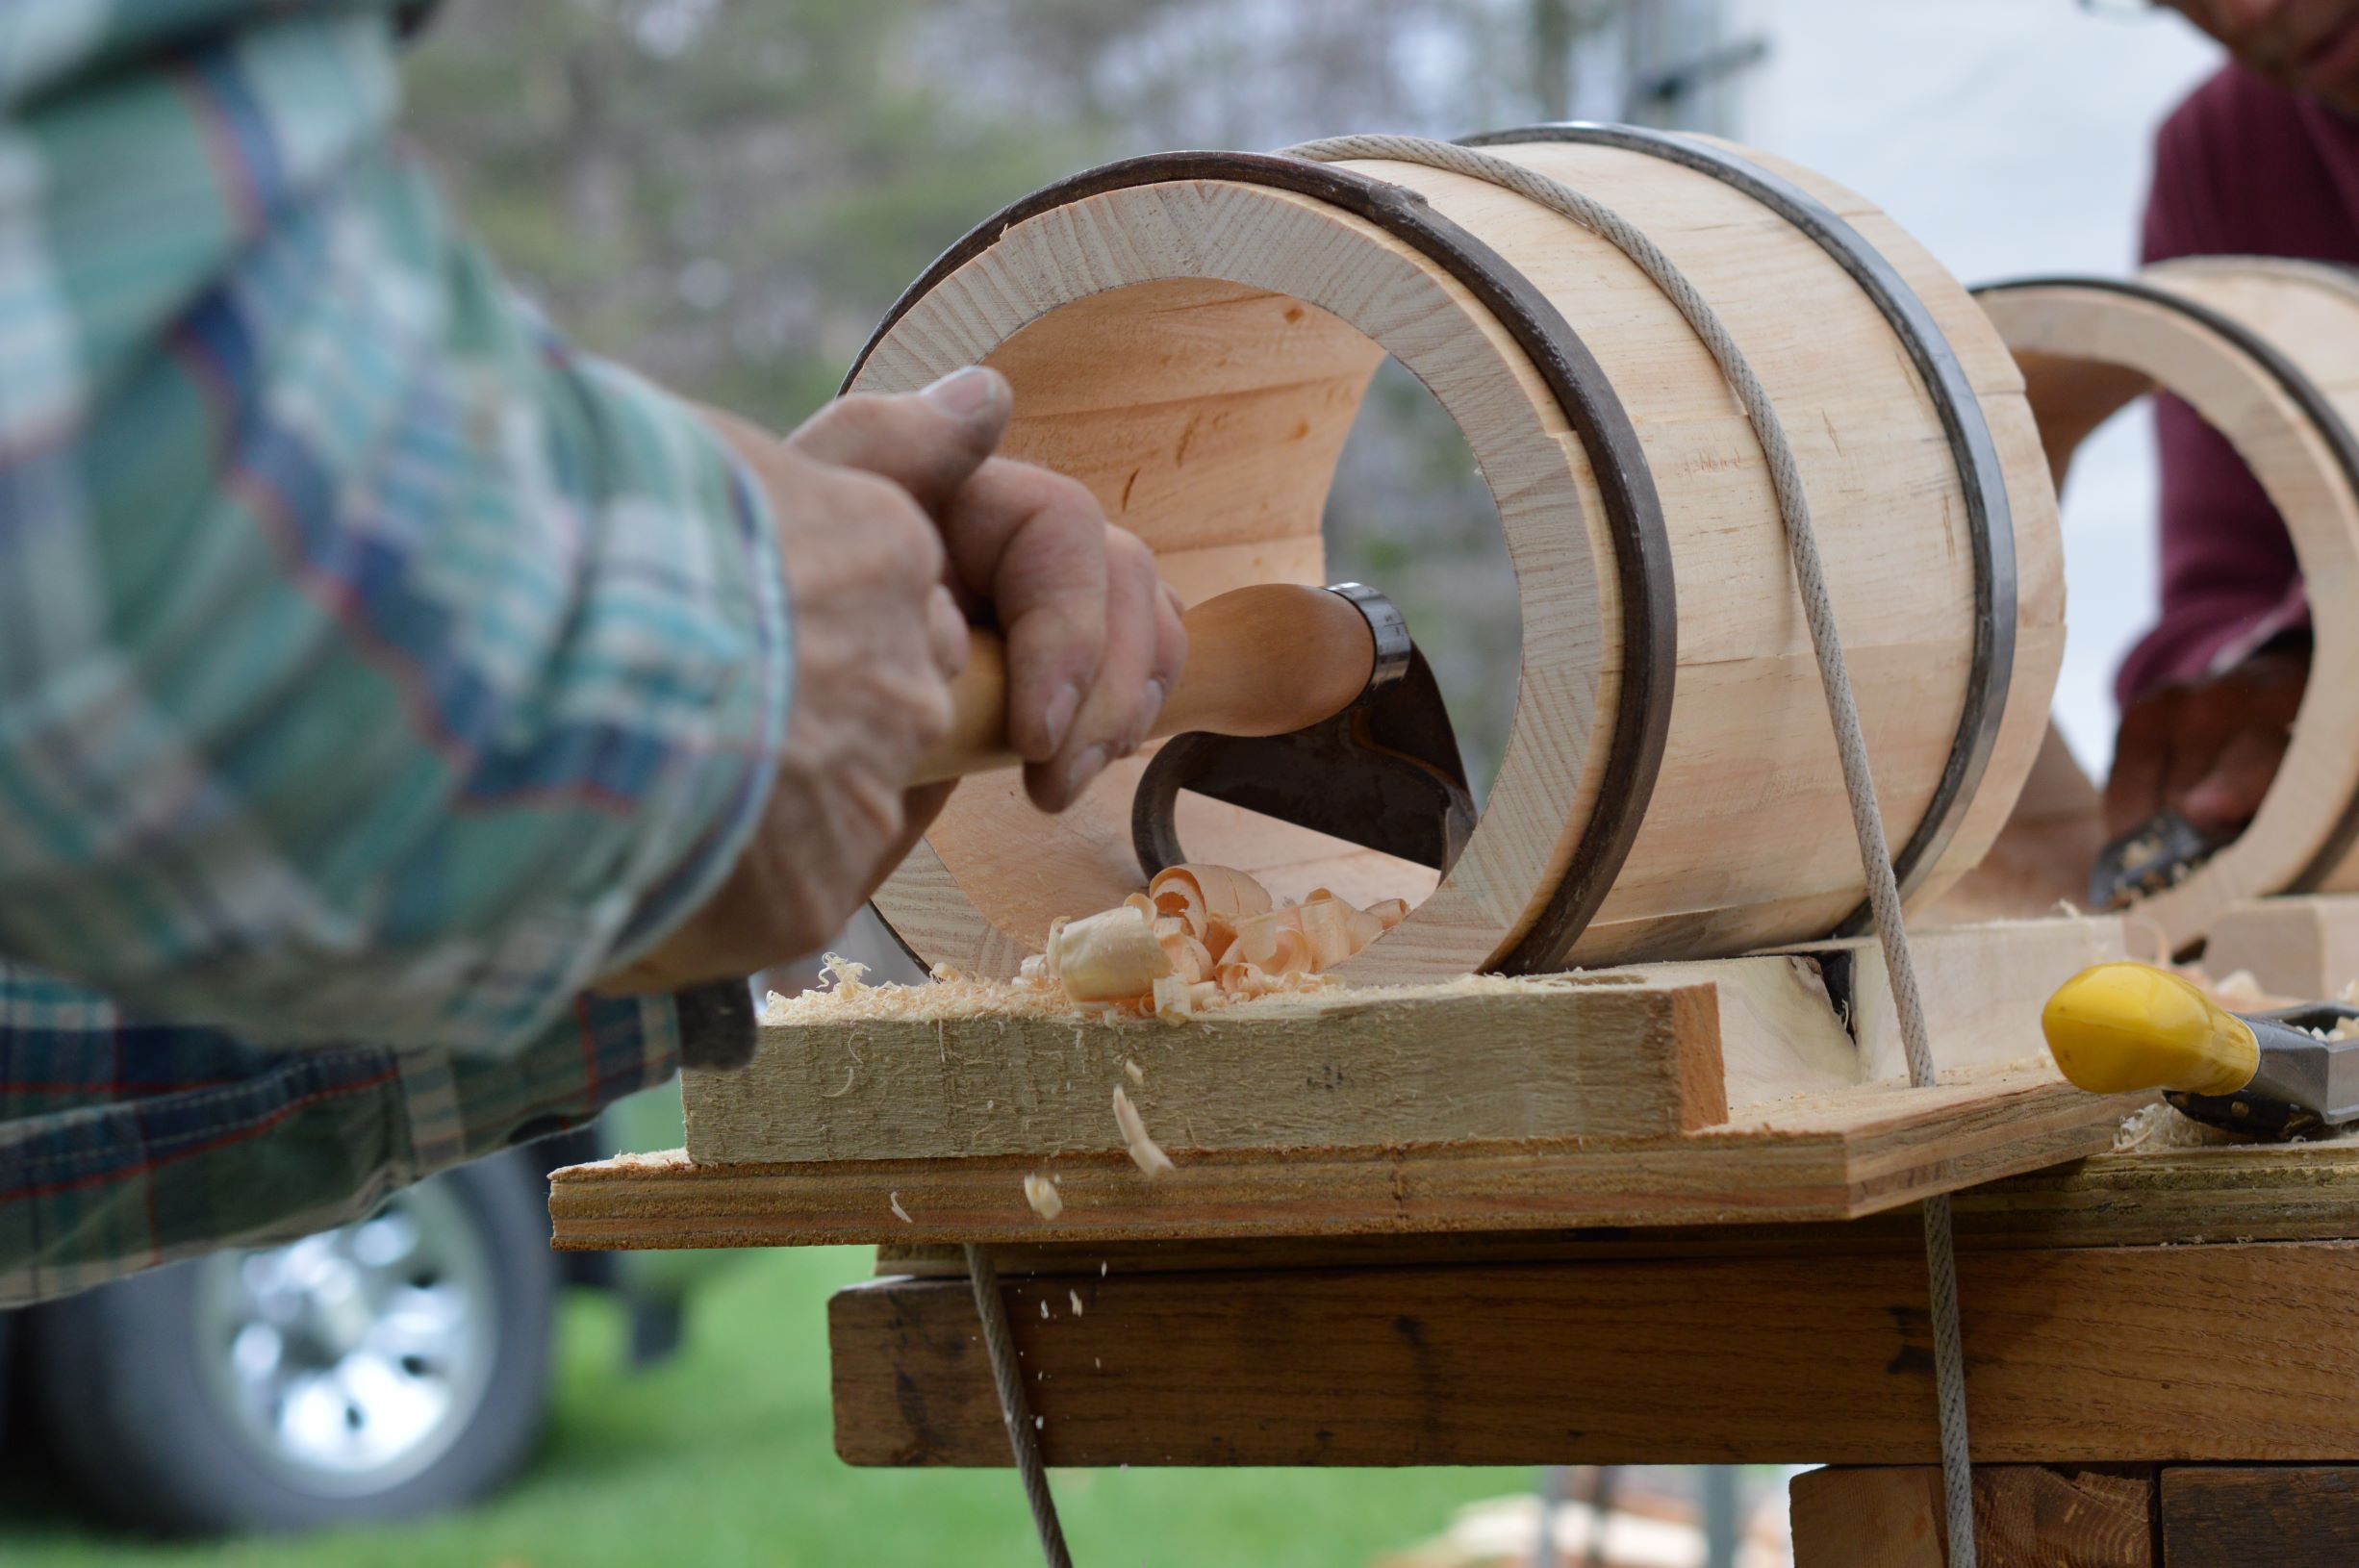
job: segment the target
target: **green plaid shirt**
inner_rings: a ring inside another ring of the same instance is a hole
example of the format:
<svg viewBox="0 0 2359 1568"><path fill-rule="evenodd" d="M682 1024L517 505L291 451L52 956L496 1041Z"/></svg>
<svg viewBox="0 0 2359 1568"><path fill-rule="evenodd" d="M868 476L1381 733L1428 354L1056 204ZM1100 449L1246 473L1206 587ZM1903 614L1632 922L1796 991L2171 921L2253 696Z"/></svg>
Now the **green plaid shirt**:
<svg viewBox="0 0 2359 1568"><path fill-rule="evenodd" d="M559 341L503 286L392 136L400 89L392 0L0 0L0 1302L28 1301L226 1243L286 1237L360 1215L389 1189L520 1138L576 1124L672 1071L681 1030L673 1000L586 998L584 984L648 948L707 897L753 828L784 738L791 671L782 572L763 501L725 449L679 401Z"/></svg>

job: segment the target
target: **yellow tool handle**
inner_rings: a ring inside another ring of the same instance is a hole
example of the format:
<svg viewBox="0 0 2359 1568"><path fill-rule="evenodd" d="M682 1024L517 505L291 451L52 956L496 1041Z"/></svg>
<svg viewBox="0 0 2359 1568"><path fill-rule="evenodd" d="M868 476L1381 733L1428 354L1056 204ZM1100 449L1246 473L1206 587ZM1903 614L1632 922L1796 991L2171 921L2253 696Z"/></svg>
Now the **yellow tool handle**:
<svg viewBox="0 0 2359 1568"><path fill-rule="evenodd" d="M2044 1007L2041 1023L2051 1052L2064 1076L2082 1089L2104 1095L2163 1087L2205 1095L2231 1094L2245 1087L2258 1068L2259 1047L2253 1030L2244 1020L2222 1008L2191 980L2166 970L2134 962L2111 962L2088 968L2059 987Z"/></svg>

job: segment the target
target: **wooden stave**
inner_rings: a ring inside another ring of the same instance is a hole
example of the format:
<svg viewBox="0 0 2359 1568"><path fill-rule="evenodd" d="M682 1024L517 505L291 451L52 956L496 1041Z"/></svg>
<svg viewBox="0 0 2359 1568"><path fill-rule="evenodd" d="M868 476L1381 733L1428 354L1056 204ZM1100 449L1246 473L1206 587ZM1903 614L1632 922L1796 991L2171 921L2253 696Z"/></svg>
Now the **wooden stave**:
<svg viewBox="0 0 2359 1568"><path fill-rule="evenodd" d="M2133 278L2067 274L2025 276L1978 285L1971 291L1979 300L2030 291L2085 291L2129 299L2169 312L2196 325L2258 369L2298 411L2328 454L2346 490L2359 501L2359 440L2317 382L2278 345L2227 312L2148 280L2208 273L2275 275L2328 284L2359 314L2359 268L2270 257L2199 256L2152 264ZM2271 895L2318 893L2359 849L2359 770L2354 770L2346 796L2312 851ZM2165 932L2172 950L2184 954L2196 949L2209 928L2190 928ZM2147 376L2147 392L2173 390Z"/></svg>
<svg viewBox="0 0 2359 1568"><path fill-rule="evenodd" d="M1892 859L1902 898L1911 898L1934 871L1979 787L1995 747L2013 673L2017 588L2012 515L2003 470L1982 407L1949 343L1914 290L1882 254L1829 206L1788 180L1721 145L1647 127L1568 120L1459 138L1462 145L1488 147L1533 141L1563 141L1617 147L1675 162L1742 190L1816 243L1849 274L1882 314L1907 351L1943 424L1966 498L1970 538L1976 558L1973 646L1958 734L1932 800ZM1833 933L1846 937L1867 929L1870 917L1864 900Z"/></svg>
<svg viewBox="0 0 2359 1568"><path fill-rule="evenodd" d="M1304 190L1307 183L1302 171L1332 169L1332 165L1305 164L1298 161L1249 154L1164 154L1087 172L1034 193L984 224L950 249L898 301L855 364L853 376L913 301L921 298L965 260L985 250L1007 225L1085 194L1128 183L1141 183L1150 176L1191 178L1233 176L1247 168L1286 173L1282 188ZM2007 660L1991 657L1992 645L2000 640L1988 625L2002 595L1998 590L2005 574L1997 570L1977 570L1973 577L1976 601L1975 690L1989 694L1984 705L1991 728L1995 728L1997 715L2004 711L2004 690L2011 671ZM1560 940L1544 944L1526 940L1498 966L1515 973L1560 967L1564 949L1580 933L1585 922L1574 922ZM1960 813L1976 798L1970 770L1974 763L1967 746L1953 743L1943 775ZM1363 183L1361 189L1382 192L1391 213L1431 213L1430 204L1405 188L1361 174L1355 177ZM1929 808L1918 815L1917 832L1912 835L1912 844L1954 828L1957 817ZM1649 726L1654 736L1655 753L1647 759L1649 772L1660 760L1660 748L1668 708L1669 681L1666 677L1662 689L1663 700L1660 706L1649 702ZM1980 517L2004 518L2009 504L2003 486L1982 492ZM1921 375L1925 355L1912 353L1912 361L1918 365L1928 400L1940 410L1942 399L1938 377ZM1857 256L1848 257L1817 236L1811 238L1858 281ZM1850 226L1808 193L1792 187L1798 201L1824 213L1828 220L1848 232ZM1895 314L1891 298L1871 289L1864 290L1890 324ZM1628 847L1629 839L1645 813L1634 809L1625 815L1629 826L1616 848L1616 855ZM1960 446L1955 409L1950 409L1943 429L1954 455ZM1985 727L1973 722L1971 699L1959 724L1959 738ZM1936 837L1921 856L1922 867L1930 869L1940 856L1940 841ZM1599 877L1588 900L1591 905L1611 888L1611 876ZM1698 923L1696 940L1725 947L1706 923ZM1590 459L1602 482L1612 466L1601 461L1593 448ZM1616 571L1628 585L1627 553L1617 551ZM1971 412L1980 414L1980 397L1968 388L1965 394ZM1760 168L1759 175L1762 183L1785 184L1783 177ZM1973 496L1974 486L1964 472L1957 475L1961 490ZM1870 256L1881 255L1855 234L1856 249ZM1617 712L1617 724L1629 717L1636 704L1626 702ZM1463 270L1450 268L1452 275L1472 288L1475 282ZM1946 347L1946 340L1937 327L1931 330L1934 341ZM1898 283L1898 292L1914 300L1915 292L1904 283ZM1509 132L1485 140L1511 140L1520 133ZM2013 638L2015 618L2006 616L2006 637ZM1668 583L1670 576L1667 562L1657 582ZM1673 630L1667 613L1660 621L1666 633ZM1554 905L1560 910L1573 905L1560 896ZM2011 554L2014 537L2008 534L2001 543ZM1792 217L1771 205L1771 210L1790 224ZM1643 473L1644 456L1637 452L1636 468ZM1498 269L1509 277L1521 277L1510 267ZM1626 611L1636 595L1626 593L1624 602ZM1623 791L1623 797L1636 802L1636 791ZM1611 790L1601 797L1601 805L1615 796ZM1419 246L1426 255L1433 257L1433 250ZM1808 225L1792 224L1809 235ZM1401 235L1401 230L1387 223L1389 231ZM1352 176L1354 171L1343 169L1334 172ZM1532 345L1518 334L1528 352ZM1534 355L1535 366L1541 363L1541 355ZM1470 243L1487 250L1479 240ZM1987 765L1987 749L1980 760ZM1364 215L1371 210L1359 207ZM1986 520L1984 534L1991 531Z"/></svg>
<svg viewBox="0 0 2359 1568"><path fill-rule="evenodd" d="M1419 186L1436 205L1478 229L1578 318L1649 436L1680 562L1681 703L1654 812L1603 913L1573 953L1578 964L1616 964L1762 949L1830 929L1859 903L1861 875L1825 708L1755 441L1729 402L1724 379L1669 299L1615 247L1480 175L1375 155L1356 166ZM1536 143L1492 149L1537 174L1580 189L1653 237L1716 306L1783 407L1814 496L1824 496L1818 526L1890 820L1918 821L1951 749L1962 706L1974 581L1964 536L1963 493L1933 401L1877 307L1824 249L1776 213L1705 171L1666 166L1637 149ZM2029 697L2005 708L1991 781L1970 797L1961 831L1915 903L1925 908L1993 842L2037 750L2064 630L2053 495L2015 363L1964 289L1886 213L1808 170L1758 152L1760 161L1843 215L1907 277L1963 363L2005 461L2007 493L2022 567L2013 687ZM1817 738L1815 745L1775 740L1777 772L1738 767L1714 784L1713 733L1694 718L1731 709L1720 673L1749 667L1783 684L1777 736ZM1797 857L1763 830L1796 819L1783 802L1797 767L1810 769L1808 852ZM1724 574L1713 517L1754 532L1739 579ZM1878 566L1887 541L1937 573L1928 594ZM1785 645L1762 622L1754 584L1791 604ZM1935 613L1922 636L1894 628L1888 610L1914 602ZM1893 721L1892 693L1918 690L1922 721ZM1723 467L1751 472L1758 496L1709 480ZM1590 290L1607 316L1594 324L1561 289ZM1696 852L1725 822L1746 846ZM1724 608L1745 634L1724 640L1709 628ZM1845 392L1867 386L1882 402L1864 406ZM1716 866L1728 873L1722 898L1706 886ZM1785 289L1758 289L1768 267ZM1853 467L1853 435L1869 443Z"/></svg>

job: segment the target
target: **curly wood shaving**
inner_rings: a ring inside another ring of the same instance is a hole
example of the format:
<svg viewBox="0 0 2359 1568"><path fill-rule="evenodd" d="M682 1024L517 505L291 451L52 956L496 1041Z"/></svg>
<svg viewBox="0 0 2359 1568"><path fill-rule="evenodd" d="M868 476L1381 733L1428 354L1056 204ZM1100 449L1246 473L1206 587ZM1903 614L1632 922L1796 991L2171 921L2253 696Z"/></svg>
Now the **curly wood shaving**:
<svg viewBox="0 0 2359 1568"><path fill-rule="evenodd" d="M1053 937L1050 947L1052 965L1069 997L1077 1002L1131 1001L1150 995L1154 981L1173 973L1172 957L1155 938L1143 908L1144 896L1134 896L1138 900L1067 923Z"/></svg>
<svg viewBox="0 0 2359 1568"><path fill-rule="evenodd" d="M863 990L863 978L869 971L869 966L847 959L833 951L824 954L823 968L836 995L847 997L856 996Z"/></svg>

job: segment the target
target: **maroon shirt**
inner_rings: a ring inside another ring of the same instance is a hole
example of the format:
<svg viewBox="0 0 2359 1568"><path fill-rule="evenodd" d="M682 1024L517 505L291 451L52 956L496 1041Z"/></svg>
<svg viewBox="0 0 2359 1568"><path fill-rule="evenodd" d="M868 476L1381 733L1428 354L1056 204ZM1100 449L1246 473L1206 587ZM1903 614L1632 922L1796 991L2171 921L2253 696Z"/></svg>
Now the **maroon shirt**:
<svg viewBox="0 0 2359 1568"><path fill-rule="evenodd" d="M2194 254L2264 255L2359 265L2359 126L2232 64L2207 80L2173 112L2157 133L2142 249L2146 262ZM2158 623L2128 654L2117 678L2117 696L2124 701L2159 684L2197 677L2306 615L2295 554L2287 531L2257 483L2224 440L2179 399L2165 395L2155 399L2161 485L2161 608Z"/></svg>

